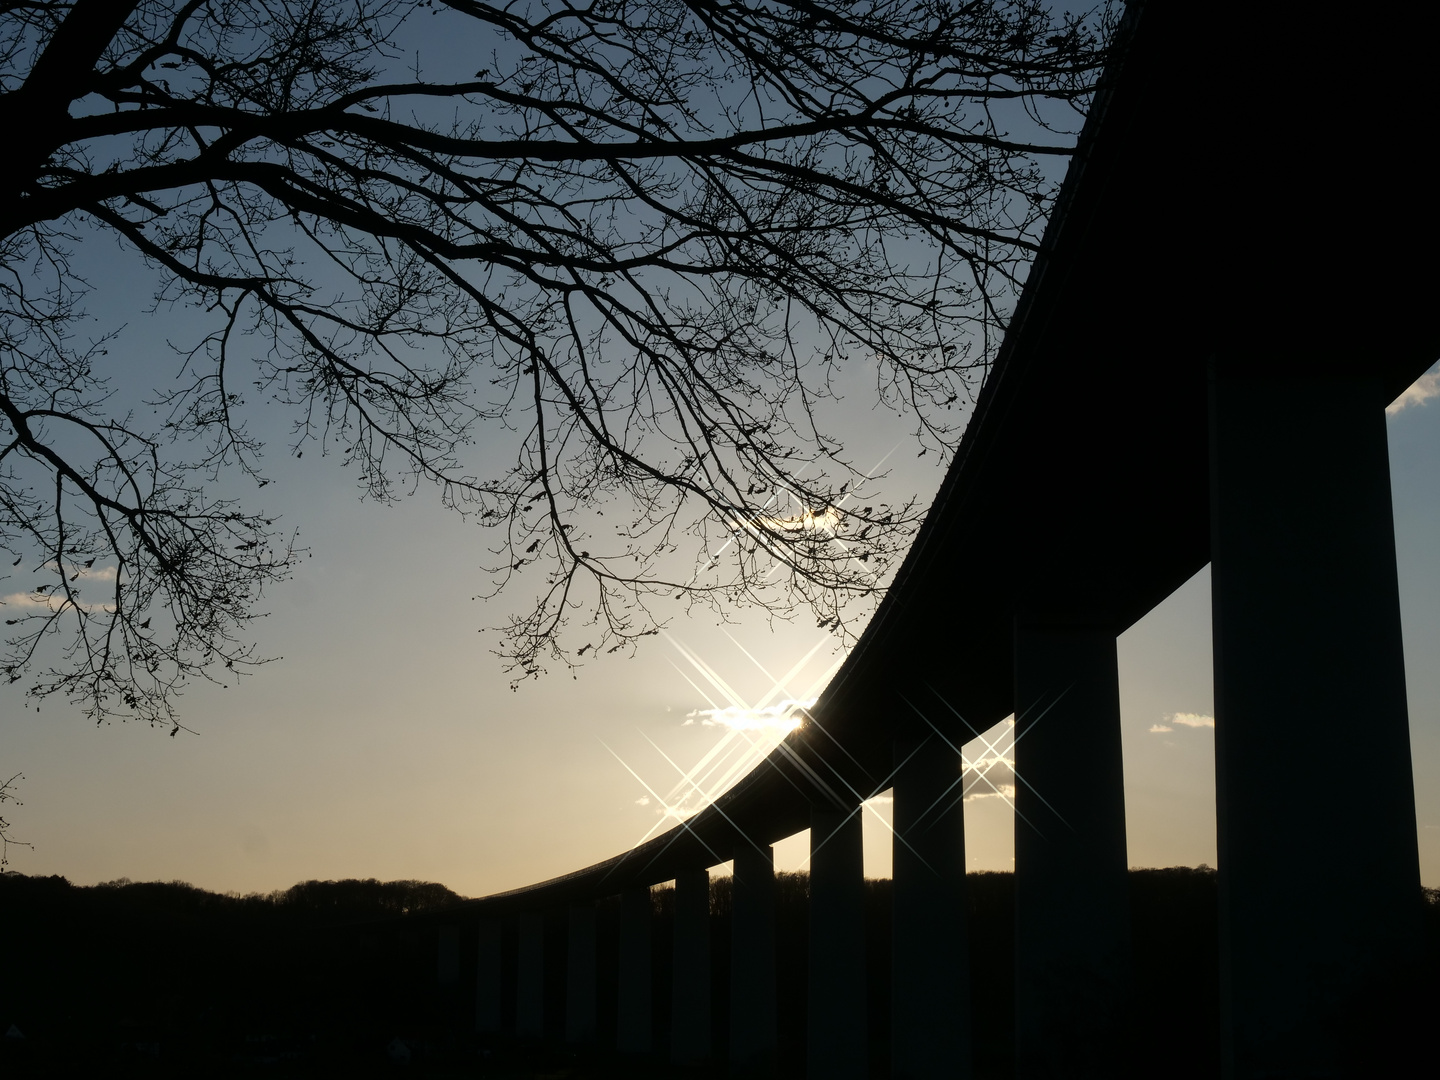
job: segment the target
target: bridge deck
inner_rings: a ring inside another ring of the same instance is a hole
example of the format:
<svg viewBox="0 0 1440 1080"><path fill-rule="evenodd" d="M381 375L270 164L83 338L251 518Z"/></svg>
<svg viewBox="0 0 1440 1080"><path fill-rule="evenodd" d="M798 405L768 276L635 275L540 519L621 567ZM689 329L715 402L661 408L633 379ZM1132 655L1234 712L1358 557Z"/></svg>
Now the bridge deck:
<svg viewBox="0 0 1440 1080"><path fill-rule="evenodd" d="M1081 613L1096 626L1122 632L1209 561L1208 373L1213 362L1280 380L1274 408L1284 410L1283 380L1294 373L1367 371L1382 394L1397 395L1440 355L1440 328L1428 309L1440 291L1436 260L1440 219L1414 135L1428 128L1425 58L1379 15L1340 34L1317 14L1308 25L1237 2L1205 5L1132 4L1127 46L1094 108L1009 333L935 504L880 610L814 710L815 719L711 808L639 848L554 880L470 902L493 912L586 899L672 878L680 870L729 858L738 843L770 843L808 827L816 777L865 797L881 789L890 770L892 738L911 722L902 693L943 721L936 691L980 731L1013 712L1012 638L1016 614Z"/></svg>

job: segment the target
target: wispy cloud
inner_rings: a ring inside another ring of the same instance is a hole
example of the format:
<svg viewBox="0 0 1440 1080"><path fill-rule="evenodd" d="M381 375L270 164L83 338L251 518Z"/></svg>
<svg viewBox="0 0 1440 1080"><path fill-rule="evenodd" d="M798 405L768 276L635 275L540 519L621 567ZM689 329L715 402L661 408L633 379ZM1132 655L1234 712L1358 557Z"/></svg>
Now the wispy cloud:
<svg viewBox="0 0 1440 1080"><path fill-rule="evenodd" d="M1213 716L1191 713L1166 714L1165 720L1175 724L1195 728L1212 728L1216 725Z"/></svg>
<svg viewBox="0 0 1440 1080"><path fill-rule="evenodd" d="M25 609L44 609L55 610L57 606L55 599L47 595L35 593L17 593L0 596L0 605L8 606Z"/></svg>
<svg viewBox="0 0 1440 1080"><path fill-rule="evenodd" d="M993 790L973 790L965 794L964 801L968 803L978 799L995 798L1000 798L1012 803L1016 795L1016 785L1010 784L998 783Z"/></svg>
<svg viewBox="0 0 1440 1080"><path fill-rule="evenodd" d="M1013 760L1005 752L981 755L973 759L964 759L962 786L965 802L986 798L1001 798L1008 801L1014 799L1016 788Z"/></svg>
<svg viewBox="0 0 1440 1080"><path fill-rule="evenodd" d="M801 726L804 721L804 712L815 705L816 698L802 700L787 699L776 704L759 708L732 706L691 711L687 715L686 726L698 720L702 726L720 726L739 731L774 731L785 735Z"/></svg>
<svg viewBox="0 0 1440 1080"><path fill-rule="evenodd" d="M83 611L102 612L111 610L110 605L102 603L87 603L69 598L63 590L43 584L38 588L25 592L16 592L0 596L0 605L25 611L58 611L65 607L76 607ZM91 583L111 583L116 580L117 567L109 566L92 568L78 565L73 565L66 568L73 596L77 597L84 586Z"/></svg>
<svg viewBox="0 0 1440 1080"><path fill-rule="evenodd" d="M1396 398L1386 409L1388 415L1395 415L1412 405L1423 405L1433 398L1440 397L1440 368L1436 368L1421 376Z"/></svg>
<svg viewBox="0 0 1440 1080"><path fill-rule="evenodd" d="M1170 733L1176 730L1176 726L1192 728L1208 728L1213 729L1215 725L1214 717L1206 714L1181 712L1170 714L1165 714L1162 723L1153 724L1149 729L1149 733L1155 734Z"/></svg>

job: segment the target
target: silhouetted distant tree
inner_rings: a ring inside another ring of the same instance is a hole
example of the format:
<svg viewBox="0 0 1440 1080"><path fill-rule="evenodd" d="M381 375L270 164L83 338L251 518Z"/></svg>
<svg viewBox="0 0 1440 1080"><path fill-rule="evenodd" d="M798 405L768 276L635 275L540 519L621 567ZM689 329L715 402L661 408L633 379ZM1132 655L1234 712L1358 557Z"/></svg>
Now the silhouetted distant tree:
<svg viewBox="0 0 1440 1080"><path fill-rule="evenodd" d="M238 501L245 483L267 484L250 407L288 409L291 452L336 452L380 501L431 482L447 505L495 529L495 588L529 566L537 603L509 626L500 649L518 678L654 631L654 597L812 608L822 623L841 629L848 600L869 595L920 517L914 505L880 506L816 409L838 364L864 364L882 403L912 412L925 445L944 447L956 434L953 410L977 389L1054 193L1052 158L1065 156L1102 64L1109 12L1056 16L1037 0L699 1L490 4L466 0L35 0L0 7L0 105L8 127L0 184L0 547L24 576L4 602L10 641L0 674L82 703L89 713L175 723L174 691L195 676L219 679L260 660L244 629L263 588L286 575L296 551L271 516ZM114 327L85 331L80 245L115 248L157 282L159 307L187 306L209 320L150 391L106 359ZM514 432L513 458L467 467L465 448L481 425ZM427 70L425 41L473 42L463 70ZM577 613L597 624L574 641L557 635Z"/></svg>
<svg viewBox="0 0 1440 1080"><path fill-rule="evenodd" d="M464 899L440 883L406 880L383 882L373 879L345 879L337 881L308 881L297 884L271 897L272 902L287 912L308 913L333 919L372 919L396 915L413 914L445 907Z"/></svg>

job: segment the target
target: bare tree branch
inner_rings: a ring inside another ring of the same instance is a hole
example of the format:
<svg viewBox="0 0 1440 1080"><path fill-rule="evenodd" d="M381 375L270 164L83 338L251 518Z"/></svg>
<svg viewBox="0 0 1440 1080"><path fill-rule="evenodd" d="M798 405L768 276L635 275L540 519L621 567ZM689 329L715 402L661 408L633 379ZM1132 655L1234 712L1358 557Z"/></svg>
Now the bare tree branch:
<svg viewBox="0 0 1440 1080"><path fill-rule="evenodd" d="M9 850L10 846L23 847L33 847L30 843L19 840L10 834L11 824L0 814L0 873L5 872L4 868L9 865ZM15 773L0 784L0 805L11 801L21 806L15 792L15 784L24 778L23 774Z"/></svg>
<svg viewBox="0 0 1440 1080"><path fill-rule="evenodd" d="M34 580L1 598L12 634L0 670L36 695L65 694L98 718L127 715L175 725L175 694L193 678L223 678L260 661L244 631L266 587L287 575L296 550L272 519L212 493L218 480L268 484L247 409L290 409L294 453L313 443L357 466L366 495L387 501L421 481L436 484L446 505L494 529L494 589L525 573L537 603L508 627L500 651L519 679L656 631L656 598L809 610L841 634L857 600L875 595L921 516L915 504L883 505L820 416L840 365L870 365L880 401L913 417L924 446L949 447L1033 254L1055 186L1046 159L1064 157L1100 71L1113 11L1056 17L1036 0L858 4L737 0L505 4L400 0L79 0L6 6L0 13L0 108L36 117L0 172L0 542ZM212 321L179 355L179 380L151 396L158 427L116 408L106 346L77 339L87 285L72 266L76 246L109 234L156 278L158 303L191 305ZM429 78L407 46L431 33L468 41L486 65L472 75ZM515 458L481 476L466 463L477 431L513 430Z"/></svg>

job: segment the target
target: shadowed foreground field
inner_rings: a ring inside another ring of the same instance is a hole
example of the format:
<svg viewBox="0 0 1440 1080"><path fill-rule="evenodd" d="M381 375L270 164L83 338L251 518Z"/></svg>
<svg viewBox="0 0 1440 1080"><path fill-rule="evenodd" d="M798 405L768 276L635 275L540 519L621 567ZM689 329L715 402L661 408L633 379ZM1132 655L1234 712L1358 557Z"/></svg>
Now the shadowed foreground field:
<svg viewBox="0 0 1440 1080"><path fill-rule="evenodd" d="M459 982L443 987L436 979L435 926L458 897L440 885L416 882L309 882L266 896L217 895L182 884L115 882L81 889L62 879L0 876L0 909L6 930L0 985L0 1062L8 1076L420 1076L555 1078L721 1076L723 1068L677 1071L658 1061L625 1060L603 1050L577 1052L563 1047L563 913L547 920L547 1024L555 1022L548 1048L473 1035L474 955L463 955ZM1207 868L1131 871L1134 965L1133 1072L1144 1076L1215 1077L1219 1071L1215 873ZM1013 877L985 872L969 876L973 1015L977 1080L1010 1077L1013 1021ZM777 890L778 990L782 1076L804 1076L807 877L783 873ZM872 1076L888 1076L890 882L878 879L867 886ZM712 882L713 1005L716 1046L726 1045L729 881ZM653 944L656 1046L667 1046L672 891L655 890ZM603 987L615 979L618 905L602 905L599 920L599 976ZM1432 971L1440 934L1440 891L1426 892ZM615 1030L614 1001L600 994L601 1046ZM1418 990L1405 995L1419 1022L1435 1003Z"/></svg>

